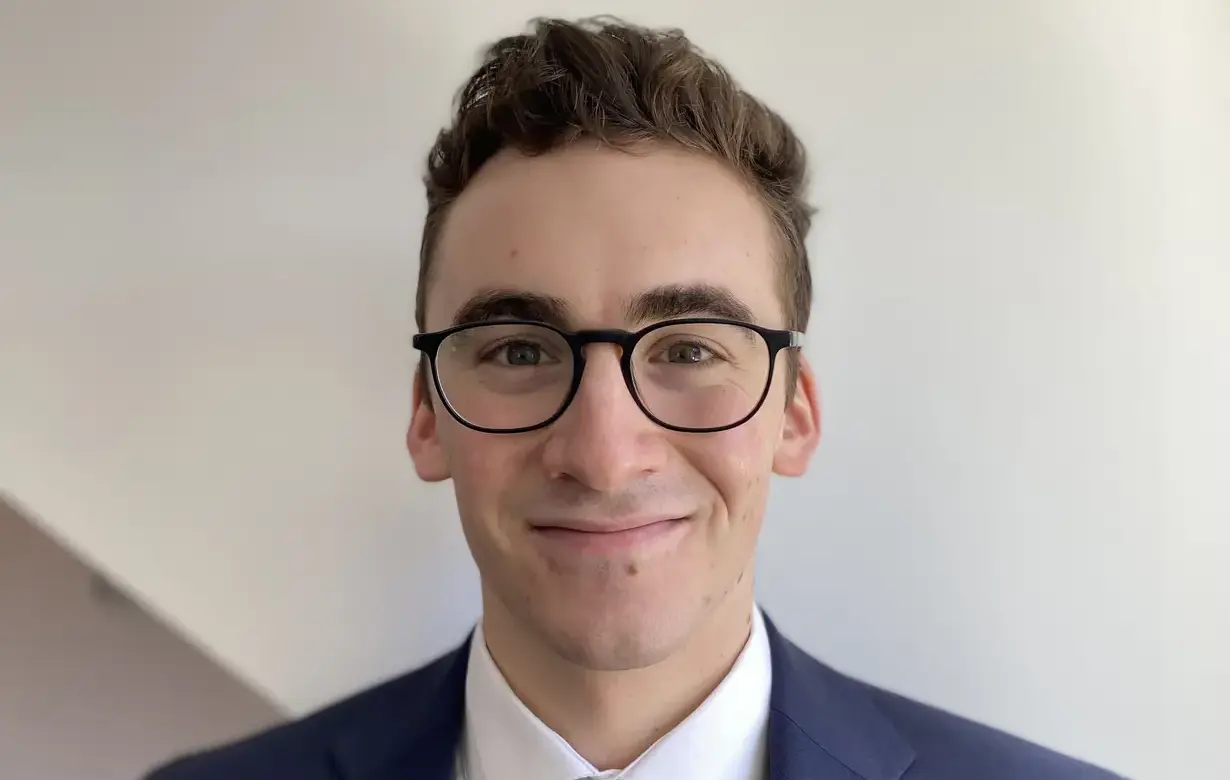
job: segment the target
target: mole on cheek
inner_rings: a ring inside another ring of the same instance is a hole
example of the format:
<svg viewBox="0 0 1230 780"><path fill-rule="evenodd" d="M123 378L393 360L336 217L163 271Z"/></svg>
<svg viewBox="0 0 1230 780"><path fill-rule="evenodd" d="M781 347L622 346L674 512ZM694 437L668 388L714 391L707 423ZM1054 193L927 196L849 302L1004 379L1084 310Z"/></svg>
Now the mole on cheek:
<svg viewBox="0 0 1230 780"><path fill-rule="evenodd" d="M638 574L639 570L635 563L629 563L626 568L626 573L630 576L635 576Z"/></svg>

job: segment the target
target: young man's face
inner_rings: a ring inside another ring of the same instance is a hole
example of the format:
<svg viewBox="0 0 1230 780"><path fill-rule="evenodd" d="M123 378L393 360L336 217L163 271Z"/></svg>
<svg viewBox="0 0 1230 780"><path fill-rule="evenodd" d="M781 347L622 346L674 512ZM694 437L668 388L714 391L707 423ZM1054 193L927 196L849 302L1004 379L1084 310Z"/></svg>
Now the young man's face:
<svg viewBox="0 0 1230 780"><path fill-rule="evenodd" d="M815 390L804 362L793 399L787 404L785 352L780 354L767 398L756 415L739 427L716 433L673 432L656 424L638 408L621 374L618 348L610 344L588 345L583 383L565 414L545 429L515 434L482 433L463 426L448 413L433 389L429 405L419 387L408 441L418 473L427 480L453 479L464 531L483 580L485 610L499 609L563 656L596 670L646 666L671 654L733 590L746 595L771 474L802 474L819 437ZM684 316L713 316L702 304L714 291L725 291L751 313L756 325L785 327L772 223L754 194L720 163L697 154L657 147L628 152L577 145L537 158L506 151L487 164L454 204L437 247L427 301L427 331L441 330L476 313L464 311L491 294L514 297L486 315L535 313L514 300L519 293L552 300L566 330L619 328L636 331L654 321L640 316L689 297L661 293L696 287L701 308ZM596 533L647 523L636 532Z"/></svg>

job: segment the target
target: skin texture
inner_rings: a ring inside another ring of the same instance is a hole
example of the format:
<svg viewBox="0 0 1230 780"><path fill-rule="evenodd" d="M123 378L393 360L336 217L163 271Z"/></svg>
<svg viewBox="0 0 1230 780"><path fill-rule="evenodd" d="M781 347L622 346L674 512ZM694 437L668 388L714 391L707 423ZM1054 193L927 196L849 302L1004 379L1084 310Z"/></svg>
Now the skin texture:
<svg viewBox="0 0 1230 780"><path fill-rule="evenodd" d="M562 417L546 429L514 435L483 434L462 426L418 384L407 442L419 477L429 481L453 479L463 528L482 579L484 632L492 655L518 696L599 769L622 767L693 710L724 676L747 640L753 603L753 563L772 473L802 475L820 438L818 395L805 358L789 403L784 361L779 359L769 396L757 415L739 428L712 434L674 433L654 424L637 408L620 373L616 346L588 346L586 374L578 395ZM722 163L693 153L654 145L623 151L579 143L537 158L506 150L488 163L455 203L441 235L427 297L427 330L447 328L478 298L496 291L550 296L568 329L642 327L680 301L679 287L729 291L761 326L784 328L772 224L754 193ZM668 533L646 543L591 550L545 541L536 524L565 517L602 529L634 517L684 517Z"/></svg>

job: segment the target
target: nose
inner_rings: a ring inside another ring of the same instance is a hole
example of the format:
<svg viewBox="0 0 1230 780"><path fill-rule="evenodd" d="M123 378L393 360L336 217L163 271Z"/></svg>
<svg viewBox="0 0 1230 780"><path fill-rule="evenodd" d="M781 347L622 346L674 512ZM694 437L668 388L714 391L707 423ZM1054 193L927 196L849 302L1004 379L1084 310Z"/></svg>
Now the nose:
<svg viewBox="0 0 1230 780"><path fill-rule="evenodd" d="M550 478L570 478L595 491L615 492L662 469L666 461L667 449L661 430L638 407L624 379L620 365L618 347L606 343L587 346L587 359L581 385L565 413L550 427L543 453L544 466Z"/></svg>

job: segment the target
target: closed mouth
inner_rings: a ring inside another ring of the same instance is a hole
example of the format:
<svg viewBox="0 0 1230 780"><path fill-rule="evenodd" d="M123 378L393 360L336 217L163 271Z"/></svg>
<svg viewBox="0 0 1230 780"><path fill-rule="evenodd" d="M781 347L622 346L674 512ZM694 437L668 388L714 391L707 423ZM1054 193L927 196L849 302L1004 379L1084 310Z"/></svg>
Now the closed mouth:
<svg viewBox="0 0 1230 780"><path fill-rule="evenodd" d="M688 518L667 517L603 526L589 526L578 524L541 525L533 528L533 536L551 548L558 550L566 550L568 554L597 555L614 554L651 547L659 547L679 538Z"/></svg>
<svg viewBox="0 0 1230 780"><path fill-rule="evenodd" d="M615 534L633 531L662 523L671 523L685 520L685 517L676 517L631 518L621 521L612 522L590 523L578 521L566 521L535 523L533 529L543 531L564 531L598 535Z"/></svg>

